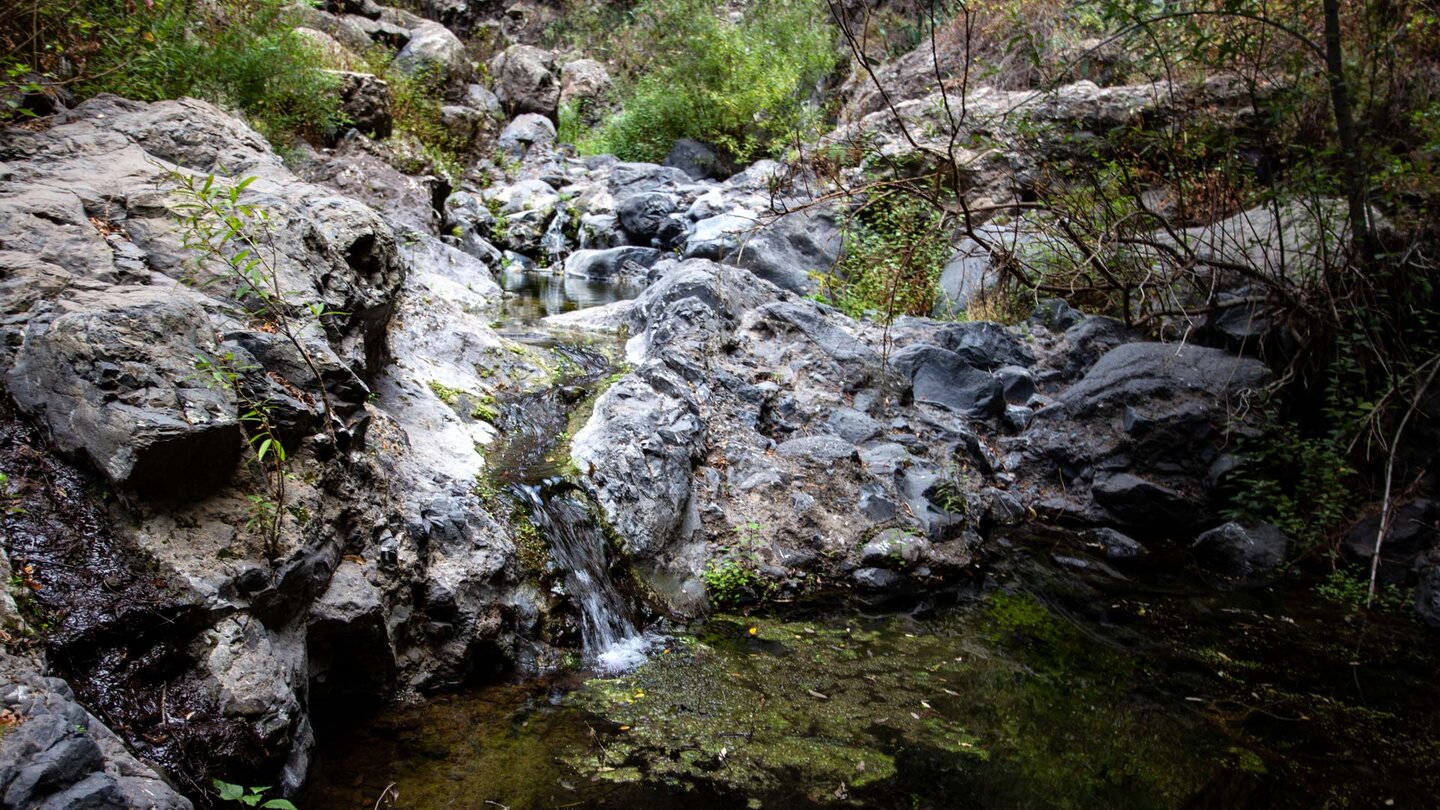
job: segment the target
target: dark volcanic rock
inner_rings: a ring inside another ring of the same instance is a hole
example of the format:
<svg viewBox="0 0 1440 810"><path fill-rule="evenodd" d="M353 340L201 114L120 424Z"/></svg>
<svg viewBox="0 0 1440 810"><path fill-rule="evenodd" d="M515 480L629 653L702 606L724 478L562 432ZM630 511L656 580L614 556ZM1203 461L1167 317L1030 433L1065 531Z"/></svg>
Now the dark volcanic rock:
<svg viewBox="0 0 1440 810"><path fill-rule="evenodd" d="M1229 522L1203 533L1195 539L1192 548L1198 562L1206 569L1223 576L1235 578L1252 578L1269 573L1284 562L1290 546L1290 539L1278 528L1269 524L1243 524L1236 522Z"/></svg>

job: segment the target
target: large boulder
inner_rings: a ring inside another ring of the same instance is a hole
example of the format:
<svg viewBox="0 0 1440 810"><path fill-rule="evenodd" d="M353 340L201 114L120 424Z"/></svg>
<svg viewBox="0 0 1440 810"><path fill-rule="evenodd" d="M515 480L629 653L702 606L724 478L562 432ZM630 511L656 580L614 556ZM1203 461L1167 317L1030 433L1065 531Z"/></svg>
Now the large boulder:
<svg viewBox="0 0 1440 810"><path fill-rule="evenodd" d="M613 82L604 64L592 59L579 59L565 63L561 68L559 103L572 109L586 126L594 126L599 124L607 109L607 98Z"/></svg>
<svg viewBox="0 0 1440 810"><path fill-rule="evenodd" d="M494 56L489 65L497 97L508 114L513 116L531 112L555 120L560 100L561 88L553 53L528 45L514 45Z"/></svg>
<svg viewBox="0 0 1440 810"><path fill-rule="evenodd" d="M366 135L376 138L386 138L390 136L393 125L390 90L387 82L371 74L343 71L336 72L340 80L340 110L354 128Z"/></svg>
<svg viewBox="0 0 1440 810"><path fill-rule="evenodd" d="M533 113L526 113L518 116L503 129L497 140L496 144L499 150L514 160L523 161L533 153L544 154L554 147L557 135L555 127L549 118Z"/></svg>
<svg viewBox="0 0 1440 810"><path fill-rule="evenodd" d="M473 68L465 52L463 43L446 27L437 23L425 22L412 29L410 40L391 62L394 68L413 78L436 83L447 100L458 101L463 97L473 74Z"/></svg>
<svg viewBox="0 0 1440 810"><path fill-rule="evenodd" d="M1049 498L1037 494L1036 501L1070 516L1152 535L1180 532L1213 510L1209 468L1219 456L1235 410L1272 380L1269 370L1258 361L1199 346L1140 342L1123 344L1106 352L1080 380L1057 394L1052 404L1038 411L1019 441L1031 485L1051 492ZM1069 362L1068 336L1094 319L1072 326L1061 345L1061 366Z"/></svg>
<svg viewBox="0 0 1440 810"><path fill-rule="evenodd" d="M726 261L747 269L756 275L784 289L804 294L814 291L818 286L814 275L830 272L842 254L842 235L832 210L820 208L811 208L781 216L759 228L728 255Z"/></svg>
<svg viewBox="0 0 1440 810"><path fill-rule="evenodd" d="M938 405L967 416L982 417L998 415L1005 407L1003 386L996 377L967 363L961 356L938 346L923 344L916 344L903 348L891 358L891 364L910 384L910 389L915 401Z"/></svg>
<svg viewBox="0 0 1440 810"><path fill-rule="evenodd" d="M13 367L6 375L7 386L21 407L42 416L62 450L84 453L118 488L154 497L191 497L212 491L228 478L238 457L241 433L235 396L227 379L196 368L196 357L219 360L213 333L199 297L180 288L140 287L76 295L32 316Z"/></svg>
<svg viewBox="0 0 1440 810"><path fill-rule="evenodd" d="M1244 524L1232 521L1203 533L1195 539L1192 549L1198 562L1208 570L1226 577L1246 579L1261 576L1272 571L1284 562L1291 544L1290 539L1278 528L1270 524Z"/></svg>
<svg viewBox="0 0 1440 810"><path fill-rule="evenodd" d="M658 191L629 195L616 203L616 211L619 221L626 234L634 244L667 249L683 241L686 235L686 229L683 219L675 213L678 207L675 196Z"/></svg>
<svg viewBox="0 0 1440 810"><path fill-rule="evenodd" d="M68 808L148 808L152 810L191 810L192 804L167 784L160 775L129 753L113 732L76 702L74 693L62 679L42 677L32 662L0 652L0 707L17 720L0 737L0 806L60 810Z"/></svg>

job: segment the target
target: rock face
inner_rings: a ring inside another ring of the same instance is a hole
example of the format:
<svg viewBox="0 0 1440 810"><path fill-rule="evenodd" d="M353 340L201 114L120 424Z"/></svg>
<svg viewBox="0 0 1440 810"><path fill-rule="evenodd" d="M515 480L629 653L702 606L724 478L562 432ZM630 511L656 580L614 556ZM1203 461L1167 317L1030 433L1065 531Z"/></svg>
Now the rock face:
<svg viewBox="0 0 1440 810"><path fill-rule="evenodd" d="M490 63L490 72L494 80L495 93L506 112L511 115L531 113L555 119L561 97L561 84L552 53L527 45L514 45L497 54Z"/></svg>
<svg viewBox="0 0 1440 810"><path fill-rule="evenodd" d="M523 350L510 351L488 325L499 291L484 263L424 233L396 231L368 204L297 178L246 125L194 100L143 105L102 96L58 117L43 131L6 133L0 169L1 373L15 402L53 438L54 446L5 422L6 472L51 485L26 490L23 509L5 514L5 548L49 571L41 602L64 617L49 634L51 660L74 679L80 699L119 723L127 745L193 784L205 784L212 765L291 792L303 783L314 736L309 723L311 700L381 698L458 684L470 674L534 658L536 596L517 596L513 545L473 492L494 427L437 400L432 382L479 393L512 373L544 378ZM12 806L188 806L94 722L61 705L69 697L53 682L34 687L60 696L27 703L42 692L6 693L34 711L37 735L46 712L91 727L91 734L32 741L11 731L0 748L23 763L5 774ZM309 360L275 329L234 304L236 283L220 264L198 262L183 246L165 172L206 173L223 170L255 179L240 199L270 212L268 231L255 236L269 248L278 286L301 325L309 308L333 313L295 333ZM292 467L275 539L256 529L254 499L271 493L255 466L237 463L246 451L237 389L267 404ZM369 185L386 177L366 149L351 145L309 166L323 183L348 186L404 221L429 227L431 192L421 186ZM113 518L86 494L94 483L52 454L62 451L95 468L118 496ZM201 374L195 359L228 357L238 371L233 384ZM147 702L164 689L180 726ZM319 404L322 385L332 405L333 440Z"/></svg>
<svg viewBox="0 0 1440 810"><path fill-rule="evenodd" d="M390 136L393 125L390 90L386 82L371 74L352 72L340 72L340 110L356 129L366 135L377 138L386 138Z"/></svg>
<svg viewBox="0 0 1440 810"><path fill-rule="evenodd" d="M184 498L207 494L226 481L239 456L241 434L235 397L230 390L207 386L205 377L195 370L193 357L218 355L210 323L200 304L204 299L181 288L132 287L110 292L81 293L59 303L48 316L32 317L5 382L19 405L44 417L62 450L84 453L119 488L151 496Z"/></svg>
<svg viewBox="0 0 1440 810"><path fill-rule="evenodd" d="M1054 493L1038 499L1045 508L1058 514L1153 534L1180 531L1211 511L1207 469L1217 458L1231 409L1270 381L1270 372L1257 361L1202 347L1142 342L1121 344L1105 353L1078 382L1058 394L1050 406L1039 410L1023 438L1014 442L1024 455L1031 484ZM1083 322L1065 332L1069 345Z"/></svg>

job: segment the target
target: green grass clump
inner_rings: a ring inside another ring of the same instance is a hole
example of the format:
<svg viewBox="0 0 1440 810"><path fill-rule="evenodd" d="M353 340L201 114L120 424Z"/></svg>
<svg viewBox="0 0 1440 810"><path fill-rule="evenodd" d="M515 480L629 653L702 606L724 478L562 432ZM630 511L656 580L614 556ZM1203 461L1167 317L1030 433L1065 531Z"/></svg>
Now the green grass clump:
<svg viewBox="0 0 1440 810"><path fill-rule="evenodd" d="M342 124L335 74L324 71L324 54L295 32L291 6L281 0L219 0L209 3L158 0L150 4L111 0L84 0L74 3L41 3L0 16L0 44L9 45L3 66L9 74L23 68L42 75L73 71L73 88L81 99L106 92L145 102L193 96L239 110L262 135L279 145L296 136L317 139Z"/></svg>
<svg viewBox="0 0 1440 810"><path fill-rule="evenodd" d="M814 108L807 103L812 87L838 65L835 33L824 4L815 0L759 0L747 9L744 18L735 23L724 16L724 4L709 0L648 0L633 13L629 36L647 40L645 64L636 66L634 77L622 77L622 110L606 119L594 135L578 139L577 147L584 153L612 153L626 160L662 161L677 138L693 138L719 147L745 162L786 143L793 132L815 130L820 120Z"/></svg>

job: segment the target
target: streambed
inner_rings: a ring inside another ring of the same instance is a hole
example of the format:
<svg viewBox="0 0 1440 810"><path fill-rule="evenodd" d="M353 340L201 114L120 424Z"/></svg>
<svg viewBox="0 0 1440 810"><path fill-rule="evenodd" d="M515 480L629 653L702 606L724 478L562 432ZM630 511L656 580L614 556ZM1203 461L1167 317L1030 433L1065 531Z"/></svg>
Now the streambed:
<svg viewBox="0 0 1440 810"><path fill-rule="evenodd" d="M883 607L848 604L781 617L721 615L674 635L648 663L619 678L598 678L579 671L548 680L500 685L320 728L321 745L306 806L319 809L370 806L392 782L402 807L785 807L818 805L869 807L1048 807L1431 806L1440 789L1440 664L1420 628L1401 618L1357 624L1298 579L1264 590L1219 591L1183 573L1161 588L1077 576L1051 562L1046 540L1033 541L1026 559L978 591Z"/></svg>

